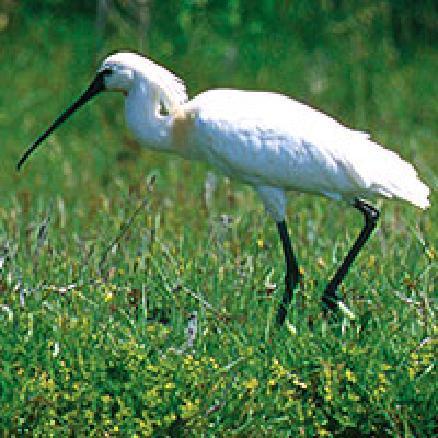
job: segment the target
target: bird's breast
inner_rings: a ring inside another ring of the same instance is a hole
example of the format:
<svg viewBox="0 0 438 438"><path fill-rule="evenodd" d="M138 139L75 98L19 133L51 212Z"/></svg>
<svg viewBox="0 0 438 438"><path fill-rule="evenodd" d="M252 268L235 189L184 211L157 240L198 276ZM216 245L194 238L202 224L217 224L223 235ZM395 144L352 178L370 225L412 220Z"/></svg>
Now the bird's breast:
<svg viewBox="0 0 438 438"><path fill-rule="evenodd" d="M190 141L194 126L194 115L190 112L185 112L181 111L181 112L175 114L171 128L171 141L173 146L175 150L181 150L187 148Z"/></svg>
<svg viewBox="0 0 438 438"><path fill-rule="evenodd" d="M170 134L171 150L185 158L192 159L199 159L199 151L195 140L196 136L196 111L192 110L182 110L174 115L171 125Z"/></svg>

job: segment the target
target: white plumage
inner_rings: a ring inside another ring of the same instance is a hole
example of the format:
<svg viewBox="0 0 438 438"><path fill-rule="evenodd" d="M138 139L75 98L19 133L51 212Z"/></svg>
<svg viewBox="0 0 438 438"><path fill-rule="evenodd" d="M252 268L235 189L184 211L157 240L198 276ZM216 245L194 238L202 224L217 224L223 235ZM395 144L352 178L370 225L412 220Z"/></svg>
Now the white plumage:
<svg viewBox="0 0 438 438"><path fill-rule="evenodd" d="M230 176L252 185L261 196L268 210L278 222L285 217L285 191L296 191L312 193L350 202L357 198L385 197L403 199L421 208L428 207L429 188L420 181L414 168L396 154L371 141L368 134L347 128L326 114L280 94L223 89L207 91L188 101L183 82L170 72L147 59L133 53L118 53L106 59L101 69L112 69L113 74L106 79L107 88L119 89L118 75L123 78L128 68L135 74L125 90L127 95L125 104L127 123L139 141L152 149L174 152L190 159L204 160L213 167ZM162 106L168 111L164 114L159 113Z"/></svg>
<svg viewBox="0 0 438 438"><path fill-rule="evenodd" d="M202 160L224 173L253 186L276 222L285 253L286 269L286 290L277 315L278 324L284 322L293 291L299 285L300 273L287 230L285 216L287 191L306 192L348 202L364 214L365 225L343 262L325 289L322 299L326 310L339 308L336 291L358 253L369 237L379 218L379 211L365 202L364 198L383 197L401 199L423 209L429 206L429 189L419 178L413 166L394 153L373 142L367 134L346 127L324 113L280 94L223 89L207 91L189 101L183 81L167 70L148 59L133 53L117 53L106 58L90 86L33 144L25 153L18 164L18 169L38 145L72 114L95 95L105 90L121 91L125 96L125 109L127 124L139 141L151 149L176 153L188 159Z"/></svg>

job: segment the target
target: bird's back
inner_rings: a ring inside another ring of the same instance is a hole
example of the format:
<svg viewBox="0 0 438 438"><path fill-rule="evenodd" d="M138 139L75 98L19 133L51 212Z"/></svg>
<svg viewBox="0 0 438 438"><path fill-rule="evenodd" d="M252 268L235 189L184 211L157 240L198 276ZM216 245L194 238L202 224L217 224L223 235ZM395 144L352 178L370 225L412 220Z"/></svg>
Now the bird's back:
<svg viewBox="0 0 438 438"><path fill-rule="evenodd" d="M193 114L195 126L195 140L203 151L205 159L227 174L254 185L265 185L292 190L316 193L339 199L352 199L358 196L365 197L375 195L403 198L421 207L426 206L428 190L418 179L414 168L394 153L371 141L367 134L347 128L326 114L280 94L274 93L219 89L200 94L187 104L187 110Z"/></svg>
<svg viewBox="0 0 438 438"><path fill-rule="evenodd" d="M204 118L212 120L227 122L239 126L252 128L256 126L267 129L291 132L295 133L299 132L303 135L310 134L317 124L320 130L338 127L344 128L336 120L317 110L281 94L261 91L248 91L228 89L217 89L201 93L192 100L189 105L200 110Z"/></svg>

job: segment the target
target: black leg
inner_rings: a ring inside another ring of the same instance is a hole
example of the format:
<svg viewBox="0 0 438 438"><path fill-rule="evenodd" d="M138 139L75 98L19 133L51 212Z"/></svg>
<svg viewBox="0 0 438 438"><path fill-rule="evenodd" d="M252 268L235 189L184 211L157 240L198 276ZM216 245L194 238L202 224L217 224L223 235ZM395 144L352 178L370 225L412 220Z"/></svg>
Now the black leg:
<svg viewBox="0 0 438 438"><path fill-rule="evenodd" d="M338 299L336 291L338 286L342 282L355 258L368 239L371 233L375 227L380 215L379 211L362 200L356 199L354 207L363 213L365 218L365 224L357 239L345 258L343 262L326 288L322 298L324 311L333 310L337 309L337 303Z"/></svg>
<svg viewBox="0 0 438 438"><path fill-rule="evenodd" d="M286 266L285 287L285 291L282 302L279 307L277 314L277 321L278 325L282 325L285 320L287 312L287 308L292 299L293 291L298 284L301 276L296 259L293 252L285 220L276 223L282 244L285 256Z"/></svg>

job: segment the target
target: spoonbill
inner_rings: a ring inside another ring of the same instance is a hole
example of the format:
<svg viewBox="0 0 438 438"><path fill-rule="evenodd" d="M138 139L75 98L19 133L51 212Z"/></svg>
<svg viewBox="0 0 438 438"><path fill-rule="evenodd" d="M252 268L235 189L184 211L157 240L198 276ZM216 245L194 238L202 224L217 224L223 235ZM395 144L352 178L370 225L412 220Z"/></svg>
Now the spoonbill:
<svg viewBox="0 0 438 438"><path fill-rule="evenodd" d="M278 325L284 323L294 290L299 283L301 274L292 247L286 224L286 192L291 191L320 195L339 201L344 201L364 214L364 226L345 259L325 288L322 297L324 311L335 310L340 303L336 291L354 260L374 229L379 217L379 211L365 200L378 197L402 199L422 209L429 207L429 189L419 178L413 166L398 155L371 140L369 135L344 126L328 115L284 95L269 92L217 89L204 92L189 100L182 80L166 69L147 58L135 53L120 52L108 56L103 62L90 86L26 151L17 165L19 170L30 155L57 127L94 96L105 90L122 92L125 97L125 112L127 124L137 139L148 149L175 153L187 159L205 161L223 173L252 186L261 198L267 211L276 222L286 261L285 292L277 313Z"/></svg>

